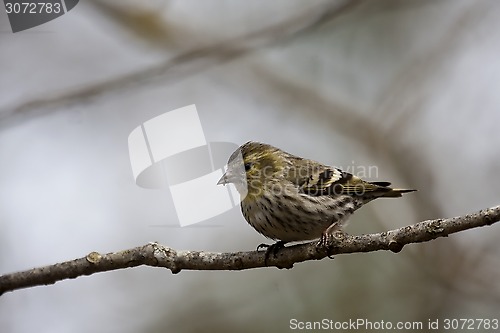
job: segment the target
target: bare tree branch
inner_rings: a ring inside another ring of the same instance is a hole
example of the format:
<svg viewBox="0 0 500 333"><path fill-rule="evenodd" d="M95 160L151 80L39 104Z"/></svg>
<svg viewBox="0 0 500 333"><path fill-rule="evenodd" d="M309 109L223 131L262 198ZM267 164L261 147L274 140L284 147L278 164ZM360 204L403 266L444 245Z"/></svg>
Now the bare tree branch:
<svg viewBox="0 0 500 333"><path fill-rule="evenodd" d="M258 251L227 253L176 250L156 243L151 243L127 250L105 254L93 252L82 258L52 265L0 276L0 295L9 291L41 285L53 284L58 281L96 273L143 265L168 268L174 273L179 273L182 269L195 270L240 270L270 266L281 268L292 268L294 263L312 260L319 260L331 255L384 250L390 250L397 253L407 244L425 242L454 233L473 228L490 225L500 220L500 205L470 214L447 219L428 220L398 229L380 233L356 236L343 235L326 246L319 247L316 241L290 246L280 250L276 256L270 256L266 263L264 251Z"/></svg>
<svg viewBox="0 0 500 333"><path fill-rule="evenodd" d="M43 97L36 98L22 103L16 106L0 109L0 125L4 126L26 115L36 116L64 107L92 99L101 96L146 84L156 83L160 80L169 82L178 81L193 74L223 63L239 58L266 47L274 46L281 43L285 43L308 33L339 16L344 14L362 2L361 0L350 0L341 3L335 2L331 3L326 6L316 6L309 10L277 24L263 28L245 35L222 42L189 50L172 57L161 63L100 82L94 83L88 86L53 94L45 93Z"/></svg>

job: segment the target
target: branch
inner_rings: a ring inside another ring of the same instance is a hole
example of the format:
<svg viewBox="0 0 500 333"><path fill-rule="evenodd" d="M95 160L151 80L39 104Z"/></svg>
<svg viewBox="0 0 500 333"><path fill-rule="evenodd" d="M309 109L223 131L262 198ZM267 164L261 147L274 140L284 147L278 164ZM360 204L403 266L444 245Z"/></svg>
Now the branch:
<svg viewBox="0 0 500 333"><path fill-rule="evenodd" d="M326 246L319 247L316 241L290 246L280 250L276 256L270 256L266 263L265 256L265 251L258 251L227 253L176 250L156 243L151 243L124 251L105 254L93 252L82 258L52 265L0 276L0 295L9 291L41 285L53 284L58 281L101 272L139 266L143 265L168 268L175 274L184 269L193 270L240 270L270 266L281 268L292 268L293 264L310 260L319 260L332 255L383 250L390 250L397 253L407 244L425 242L454 233L473 228L490 225L500 220L500 205L467 215L446 219L429 220L386 232L356 236L344 235L334 240Z"/></svg>
<svg viewBox="0 0 500 333"><path fill-rule="evenodd" d="M53 93L45 93L41 96L15 106L0 109L0 125L4 126L7 121L15 121L26 115L34 116L79 103L110 93L123 91L128 88L143 87L147 84L157 84L159 80L171 80L168 82L178 82L184 78L212 67L247 55L266 47L270 47L291 41L310 32L328 22L344 14L362 2L358 0L349 0L340 4L336 2L321 6L316 6L306 11L281 22L244 35L211 45L199 47L183 52L149 68L141 69L73 90Z"/></svg>

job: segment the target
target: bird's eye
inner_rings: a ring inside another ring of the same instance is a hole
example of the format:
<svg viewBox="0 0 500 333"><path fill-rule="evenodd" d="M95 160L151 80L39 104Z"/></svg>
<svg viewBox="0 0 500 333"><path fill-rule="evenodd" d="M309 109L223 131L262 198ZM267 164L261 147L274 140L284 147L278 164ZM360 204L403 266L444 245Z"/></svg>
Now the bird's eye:
<svg viewBox="0 0 500 333"><path fill-rule="evenodd" d="M252 166L252 164L250 163L246 163L244 164L245 170L245 171L249 171Z"/></svg>

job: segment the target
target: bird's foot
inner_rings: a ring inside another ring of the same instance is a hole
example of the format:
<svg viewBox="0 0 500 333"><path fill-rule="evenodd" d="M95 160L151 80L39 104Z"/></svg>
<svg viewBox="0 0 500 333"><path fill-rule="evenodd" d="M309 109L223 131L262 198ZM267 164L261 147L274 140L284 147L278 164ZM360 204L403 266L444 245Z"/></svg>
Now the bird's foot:
<svg viewBox="0 0 500 333"><path fill-rule="evenodd" d="M326 250L328 252L334 248L336 243L338 243L342 240L347 236L347 234L341 230L337 230L331 233L328 227L322 234L316 246L317 250ZM333 255L329 254L328 257L333 260Z"/></svg>
<svg viewBox="0 0 500 333"><path fill-rule="evenodd" d="M258 251L261 249L265 248L267 249L265 255L265 262L264 260L266 267L269 258L272 253L275 259L280 249L284 248L286 242L282 241L279 241L275 243L270 245L266 244L262 244L258 245L257 250Z"/></svg>

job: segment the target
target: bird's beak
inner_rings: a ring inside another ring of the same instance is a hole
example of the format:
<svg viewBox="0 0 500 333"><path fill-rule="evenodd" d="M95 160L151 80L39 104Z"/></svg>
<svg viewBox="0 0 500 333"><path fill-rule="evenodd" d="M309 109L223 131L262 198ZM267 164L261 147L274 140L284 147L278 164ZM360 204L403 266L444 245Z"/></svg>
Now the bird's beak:
<svg viewBox="0 0 500 333"><path fill-rule="evenodd" d="M232 167L227 169L227 170L219 180L216 185L226 185L230 183L237 184L235 183L240 183L244 180L241 179L244 177L244 171L241 173L243 173L241 176L238 171L239 171L238 168L237 168ZM236 168L236 173L235 171Z"/></svg>
<svg viewBox="0 0 500 333"><path fill-rule="evenodd" d="M226 185L232 183L240 195L242 201L245 198L248 192L246 178L244 169L239 173L238 167L229 167L217 183L217 185Z"/></svg>
<svg viewBox="0 0 500 333"><path fill-rule="evenodd" d="M226 185L233 182L231 179L232 177L231 173L228 169L219 180L217 183L217 185Z"/></svg>
<svg viewBox="0 0 500 333"><path fill-rule="evenodd" d="M217 185L225 185L229 183L227 179L227 173L228 172L224 173L222 177L221 177L217 183Z"/></svg>

